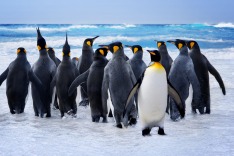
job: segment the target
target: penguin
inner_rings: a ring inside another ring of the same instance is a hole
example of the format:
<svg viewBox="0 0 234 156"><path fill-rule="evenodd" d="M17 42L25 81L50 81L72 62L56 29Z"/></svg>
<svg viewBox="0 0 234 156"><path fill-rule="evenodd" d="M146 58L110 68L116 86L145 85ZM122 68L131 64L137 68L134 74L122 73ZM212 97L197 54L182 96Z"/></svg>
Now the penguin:
<svg viewBox="0 0 234 156"><path fill-rule="evenodd" d="M127 108L130 100L133 95L138 91L138 108L139 118L141 122L142 128L142 136L150 135L150 132L153 127L159 127L158 132L159 135L165 135L164 128L164 122L167 104L167 97L168 93L175 99L177 106L182 117L184 117L185 109L181 99L178 93L174 88L169 82L167 78L166 71L160 62L161 57L159 51L155 50L147 50L150 54L151 58L151 62L150 64L139 78L129 94L127 102L125 107Z"/></svg>
<svg viewBox="0 0 234 156"><path fill-rule="evenodd" d="M165 42L163 41L157 41L157 47L161 57L160 63L162 64L166 71L168 77L168 75L173 61L167 50L167 47Z"/></svg>
<svg viewBox="0 0 234 156"><path fill-rule="evenodd" d="M156 41L157 43L157 47L160 54L161 58L160 62L165 69L166 71L167 77L168 77L171 66L171 65L173 61L169 54L167 50L167 47L164 41ZM169 113L169 95L168 97L168 100L167 111L165 112Z"/></svg>
<svg viewBox="0 0 234 156"><path fill-rule="evenodd" d="M32 72L31 67L27 59L26 52L26 51L23 47L19 47L17 50L17 58L12 62L10 64L6 70L1 74L0 79L0 86L4 80L7 79L6 86L6 93L8 101L8 103L11 114L19 114L24 112L25 105L26 101L26 98L28 94L28 90L29 82L31 82L35 85L38 90L43 91L43 85L36 75Z"/></svg>
<svg viewBox="0 0 234 156"><path fill-rule="evenodd" d="M134 55L133 56L130 60L126 61L130 64L136 79L138 79L142 74L145 70L147 66L146 65L144 61L143 60L143 50L141 46L139 45L134 45L132 46L126 45L126 47L129 47L132 51ZM138 99L137 96L138 95L136 92L135 97L136 107L138 102L137 99Z"/></svg>
<svg viewBox="0 0 234 156"><path fill-rule="evenodd" d="M79 58L78 57L74 57L73 56L72 61L75 65L78 69Z"/></svg>
<svg viewBox="0 0 234 156"><path fill-rule="evenodd" d="M53 60L57 67L58 67L58 66L61 62L61 60L55 56L55 52L53 48L52 47L48 47L47 50L48 53L50 58Z"/></svg>
<svg viewBox="0 0 234 156"><path fill-rule="evenodd" d="M200 48L197 42L192 40L186 42L187 45L190 50L189 55L191 58L193 62L196 75L197 75L200 84L201 90L202 102L202 112L204 112L204 108L206 108L205 111L205 113L210 114L210 96L209 77L209 73L210 73L215 77L219 84L223 94L224 96L226 93L225 87L222 79L220 75L217 70L216 70L205 56L201 53Z"/></svg>
<svg viewBox="0 0 234 156"><path fill-rule="evenodd" d="M93 46L93 42L96 41L94 40L100 36L97 36L93 38L88 38L84 41L82 49L82 55L81 55L79 60L78 67L79 74L81 74L88 70L91 65L93 61L93 57L94 53L92 46ZM81 98L82 98L80 103L78 104L82 106L87 106L89 103L87 93L87 84L85 83L83 83L80 88L81 88Z"/></svg>
<svg viewBox="0 0 234 156"><path fill-rule="evenodd" d="M61 62L60 59L59 59L55 56L55 52L53 48L49 47L48 46L47 51L48 53L50 58L53 60L56 65L57 68L58 66ZM57 93L55 93L54 104L54 109L59 109L59 108L57 100Z"/></svg>
<svg viewBox="0 0 234 156"><path fill-rule="evenodd" d="M54 76L53 80L50 85L50 90L53 90L54 86L56 86L56 89L59 101L59 106L61 114L61 116L62 118L65 114L66 113L74 117L76 116L77 110L76 98L77 94L77 90L75 88L74 91L69 97L68 95L68 91L69 87L78 75L78 70L72 61L70 57L70 47L68 43L67 37L67 33L66 35L66 39L65 43L63 47L63 52L62 50L63 57L62 61L59 66L58 66L56 75Z"/></svg>
<svg viewBox="0 0 234 156"><path fill-rule="evenodd" d="M42 93L38 91L36 87L32 83L31 90L32 94L33 104L35 115L36 116L40 116L42 119L44 116L45 113L46 115L46 117L51 117L51 113L50 104L52 101L52 95L50 91L50 84L56 72L56 65L53 61L48 55L47 51L46 50L46 42L44 38L42 36L38 26L37 33L37 47L39 51L40 55L37 61L33 64L32 69L32 70L34 73L40 80L45 87L45 92ZM40 96L41 94L45 94L46 95L45 100L41 99Z"/></svg>
<svg viewBox="0 0 234 156"><path fill-rule="evenodd" d="M194 70L194 66L192 60L188 54L188 49L185 43L185 41L176 39L178 40L173 41L171 40L166 42L168 42L173 44L179 49L180 53L179 54L174 61L171 67L168 78L170 82L178 92L184 104L187 97L188 99L189 93L189 87L191 83L193 90L193 97L191 107L192 105L192 113L196 112L196 109L200 109L201 96L200 93L200 85L195 72ZM174 99L170 98L170 118L174 121L178 121L180 117L180 116L176 107L175 108L175 104Z"/></svg>
<svg viewBox="0 0 234 156"><path fill-rule="evenodd" d="M87 85L88 100L89 98L91 112L92 122L99 122L101 116L103 118L103 122L107 122L107 119L106 114L103 113L102 96L102 86L104 71L104 69L108 61L106 58L106 57L108 50L105 48L98 48L95 52L93 62L89 69L85 72L77 77L72 83L69 89L69 95L71 95L78 86L86 81Z"/></svg>
<svg viewBox="0 0 234 156"><path fill-rule="evenodd" d="M128 94L135 83L136 79L131 67L130 64L125 61L125 58L123 46L121 42L115 42L108 45L101 45L101 47L106 47L113 55L111 60L109 61L104 70L104 74L102 86L102 100L104 109L104 113L107 114L108 113L107 102L108 97L108 93L109 91L113 107L112 113L113 113L116 124L116 127L121 128L123 127L121 123L126 127L129 125L133 125L137 123L136 119L137 115L135 106L133 103L134 98L131 98L130 102L131 106L127 108L125 117L123 119L123 115L125 107L125 102L127 98Z"/></svg>

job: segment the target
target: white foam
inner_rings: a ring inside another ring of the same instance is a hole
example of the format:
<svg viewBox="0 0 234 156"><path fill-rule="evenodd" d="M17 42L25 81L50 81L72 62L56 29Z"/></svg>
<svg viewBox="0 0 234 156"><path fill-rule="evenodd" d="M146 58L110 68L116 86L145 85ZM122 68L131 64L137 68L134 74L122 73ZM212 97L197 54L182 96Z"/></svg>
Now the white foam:
<svg viewBox="0 0 234 156"><path fill-rule="evenodd" d="M233 24L229 22L229 23L222 22L220 23L219 23L215 25L214 26L214 27L221 28L234 28L234 24Z"/></svg>
<svg viewBox="0 0 234 156"><path fill-rule="evenodd" d="M48 28L41 26L40 25L40 30L42 31L49 32L60 31L64 31L62 32L68 31L72 29L94 29L99 27L95 25L72 25L70 26L66 26L58 27ZM12 31L19 32L17 31L27 32L36 31L36 27L38 26L34 25L36 26L30 26L15 28L14 29L12 28L0 27L0 30Z"/></svg>

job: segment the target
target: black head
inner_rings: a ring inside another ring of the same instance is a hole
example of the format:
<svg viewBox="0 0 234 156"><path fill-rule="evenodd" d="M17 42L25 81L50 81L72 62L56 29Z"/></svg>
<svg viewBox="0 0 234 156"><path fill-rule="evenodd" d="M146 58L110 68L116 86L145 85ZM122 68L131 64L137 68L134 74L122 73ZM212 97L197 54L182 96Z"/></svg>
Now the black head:
<svg viewBox="0 0 234 156"><path fill-rule="evenodd" d="M184 40L176 39L177 40L172 40L166 41L173 44L180 50L182 47L186 46L186 44Z"/></svg>
<svg viewBox="0 0 234 156"><path fill-rule="evenodd" d="M17 55L20 54L26 54L26 50L22 47L19 47L17 50Z"/></svg>
<svg viewBox="0 0 234 156"><path fill-rule="evenodd" d="M69 46L67 38L67 33L66 35L66 39L65 43L63 47L63 51L61 52L63 52L63 56L70 56L70 46Z"/></svg>
<svg viewBox="0 0 234 156"><path fill-rule="evenodd" d="M138 52L139 51L143 51L142 47L139 45L132 45L134 46L125 45L125 47L127 47L131 49L134 54Z"/></svg>
<svg viewBox="0 0 234 156"><path fill-rule="evenodd" d="M154 62L160 62L161 58L160 54L158 50L146 50L150 53L151 57L151 61Z"/></svg>
<svg viewBox="0 0 234 156"><path fill-rule="evenodd" d="M186 44L187 46L190 50L194 48L199 48L199 46L197 42L193 40L188 40L190 41L186 41Z"/></svg>
<svg viewBox="0 0 234 156"><path fill-rule="evenodd" d="M95 54L100 54L105 57L106 57L107 53L108 53L108 49L106 48L98 48L95 52Z"/></svg>
<svg viewBox="0 0 234 156"><path fill-rule="evenodd" d="M157 46L158 50L161 46L166 46L166 43L163 41L156 41L157 42Z"/></svg>
<svg viewBox="0 0 234 156"><path fill-rule="evenodd" d="M42 50L46 48L46 41L45 40L42 36L40 32L39 28L38 26L37 33L37 46L38 50Z"/></svg>
<svg viewBox="0 0 234 156"><path fill-rule="evenodd" d="M106 48L110 51L112 52L110 53L116 53L119 49L123 49L123 44L120 42L114 42L108 45L98 45L104 48Z"/></svg>
<svg viewBox="0 0 234 156"><path fill-rule="evenodd" d="M100 36L97 36L93 38L89 38L85 39L84 44L85 45L92 47L93 45L94 40Z"/></svg>
<svg viewBox="0 0 234 156"><path fill-rule="evenodd" d="M48 53L50 54L54 54L55 52L53 48L52 47L48 47L47 50Z"/></svg>

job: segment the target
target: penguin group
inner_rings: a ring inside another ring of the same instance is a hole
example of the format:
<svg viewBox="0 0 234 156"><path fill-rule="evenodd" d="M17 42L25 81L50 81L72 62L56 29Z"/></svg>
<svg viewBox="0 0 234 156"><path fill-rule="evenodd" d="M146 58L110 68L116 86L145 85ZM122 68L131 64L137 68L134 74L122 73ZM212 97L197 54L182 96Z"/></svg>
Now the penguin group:
<svg viewBox="0 0 234 156"><path fill-rule="evenodd" d="M178 39L166 41L174 45L179 50L179 54L173 61L168 52L166 42L162 41L156 41L156 46L159 50L147 50L151 59L151 63L147 66L143 59L144 49L139 45L124 45L120 42L113 42L108 44L98 45L101 47L93 51L93 43L99 36L85 39L82 48L82 56L71 58L71 49L68 40L67 33L62 50L62 58L61 62L56 56L53 47L47 47L46 41L42 36L39 28L37 28L37 46L39 53L39 59L31 66L27 60L27 51L22 47L17 49L17 57L0 76L0 86L6 78L6 92L9 108L12 114L24 113L25 102L28 91L29 82L31 82L31 91L35 116L42 117L51 117L51 104L60 111L62 118L67 114L76 117L77 112L77 87L80 86L81 98L80 106L90 106L92 122L99 122L101 118L104 123L108 122L108 115L111 111L117 127L121 128L137 124L138 117L141 123L143 136L150 135L152 127L158 127L158 135L165 135L164 128L164 118L168 112L172 121L177 121L185 117L185 102L189 95L189 86L192 85L193 91L193 96L191 104L192 113L197 113L197 109L200 114L211 113L210 100L209 73L215 77L219 84L223 94L226 94L225 87L221 77L218 72L201 52L198 43L192 40L184 40ZM133 57L129 59L125 54L124 48L129 48L133 53ZM110 51L112 57L109 61L106 57Z"/></svg>

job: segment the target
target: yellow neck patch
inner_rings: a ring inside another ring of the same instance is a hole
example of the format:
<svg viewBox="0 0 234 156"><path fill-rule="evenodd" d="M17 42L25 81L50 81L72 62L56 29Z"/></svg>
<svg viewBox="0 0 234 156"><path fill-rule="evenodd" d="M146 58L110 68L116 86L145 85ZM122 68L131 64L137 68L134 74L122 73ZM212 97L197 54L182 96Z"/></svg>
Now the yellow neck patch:
<svg viewBox="0 0 234 156"><path fill-rule="evenodd" d="M135 54L138 50L138 48L136 46L133 51L134 51Z"/></svg>
<svg viewBox="0 0 234 156"><path fill-rule="evenodd" d="M114 46L113 49L113 51L114 53L118 51L119 49L119 47L118 46Z"/></svg>
<svg viewBox="0 0 234 156"><path fill-rule="evenodd" d="M191 41L190 46L192 49L195 43L193 42L192 43Z"/></svg>
<svg viewBox="0 0 234 156"><path fill-rule="evenodd" d="M91 46L91 42L89 41L85 42L87 43L87 45Z"/></svg>
<svg viewBox="0 0 234 156"><path fill-rule="evenodd" d="M163 44L159 42L158 45L157 43L158 48Z"/></svg>
<svg viewBox="0 0 234 156"><path fill-rule="evenodd" d="M17 55L20 51L20 49L17 49Z"/></svg>
<svg viewBox="0 0 234 156"><path fill-rule="evenodd" d="M178 47L180 50L183 46L183 44L181 43L180 44L179 42Z"/></svg>
<svg viewBox="0 0 234 156"><path fill-rule="evenodd" d="M40 52L41 48L41 47L38 45L37 47Z"/></svg>
<svg viewBox="0 0 234 156"><path fill-rule="evenodd" d="M104 57L104 51L101 49L99 51Z"/></svg>
<svg viewBox="0 0 234 156"><path fill-rule="evenodd" d="M62 52L62 56L64 56L64 52ZM68 56L70 56L70 52L69 51Z"/></svg>
<svg viewBox="0 0 234 156"><path fill-rule="evenodd" d="M151 69L164 70L164 68L161 64L161 63L158 62L154 62L150 67Z"/></svg>

